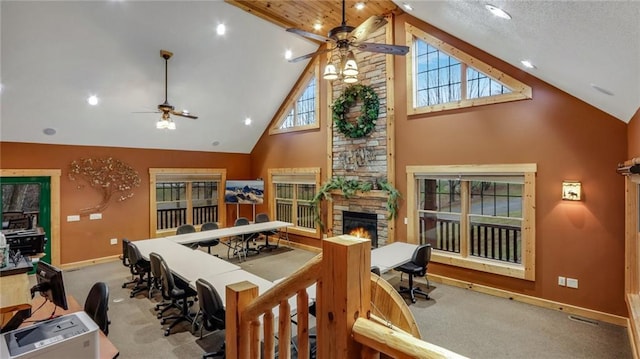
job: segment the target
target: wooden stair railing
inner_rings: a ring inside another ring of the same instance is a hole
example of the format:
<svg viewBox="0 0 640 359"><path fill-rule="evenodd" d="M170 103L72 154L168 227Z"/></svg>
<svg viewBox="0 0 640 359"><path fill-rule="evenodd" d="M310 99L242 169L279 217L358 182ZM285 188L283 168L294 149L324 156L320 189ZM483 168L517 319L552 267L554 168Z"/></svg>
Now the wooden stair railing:
<svg viewBox="0 0 640 359"><path fill-rule="evenodd" d="M374 359L390 356L396 358L463 358L456 354L420 340L420 334L414 318L402 297L383 279L370 273L370 241L345 236L330 238L323 241L323 253L315 257L295 273L258 297L258 287L248 282L243 282L230 285L226 287L226 357L232 359L261 358L260 316L262 317L264 345L262 357L271 359L275 356L274 308L278 306L278 358L291 358L291 338L290 301L293 296L297 296L297 316L298 358L309 358L308 297L306 288L316 282L317 357L322 359L329 358L367 358Z"/></svg>

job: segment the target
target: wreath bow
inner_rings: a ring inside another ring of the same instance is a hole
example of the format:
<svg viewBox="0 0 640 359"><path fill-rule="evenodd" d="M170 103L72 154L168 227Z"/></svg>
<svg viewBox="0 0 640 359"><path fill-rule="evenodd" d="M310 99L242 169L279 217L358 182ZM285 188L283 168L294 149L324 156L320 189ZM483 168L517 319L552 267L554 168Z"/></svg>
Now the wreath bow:
<svg viewBox="0 0 640 359"><path fill-rule="evenodd" d="M375 127L379 112L379 99L373 88L363 85L354 85L349 87L334 101L332 115L333 120L339 132L350 138L360 138L369 134ZM357 99L361 99L363 103L360 116L356 119L355 124L350 122L346 118L350 108L356 103Z"/></svg>

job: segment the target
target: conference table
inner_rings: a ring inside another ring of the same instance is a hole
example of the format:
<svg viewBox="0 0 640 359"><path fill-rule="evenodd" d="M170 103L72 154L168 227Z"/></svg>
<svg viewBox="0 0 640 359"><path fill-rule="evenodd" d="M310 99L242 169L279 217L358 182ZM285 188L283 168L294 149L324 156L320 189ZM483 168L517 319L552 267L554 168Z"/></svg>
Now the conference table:
<svg viewBox="0 0 640 359"><path fill-rule="evenodd" d="M253 223L246 225L221 228L212 230L189 233L164 237L180 244L190 244L209 240L226 238L244 235L248 234L264 232L276 230L285 229L285 237L288 241L288 235L287 228L293 226L293 223L281 221L268 221L270 222Z"/></svg>
<svg viewBox="0 0 640 359"><path fill-rule="evenodd" d="M403 264L408 263L412 258L414 252L418 245L401 242L393 242L393 243L380 247L376 248L371 251L371 267L376 266L380 268L381 273L384 273Z"/></svg>

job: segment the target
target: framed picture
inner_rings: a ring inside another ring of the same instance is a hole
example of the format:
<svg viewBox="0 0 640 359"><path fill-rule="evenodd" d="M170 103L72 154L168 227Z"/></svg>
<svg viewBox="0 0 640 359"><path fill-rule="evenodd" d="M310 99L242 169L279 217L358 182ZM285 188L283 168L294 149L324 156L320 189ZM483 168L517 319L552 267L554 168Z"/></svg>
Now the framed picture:
<svg viewBox="0 0 640 359"><path fill-rule="evenodd" d="M236 204L263 204L264 200L264 180L227 180L225 187L225 203Z"/></svg>

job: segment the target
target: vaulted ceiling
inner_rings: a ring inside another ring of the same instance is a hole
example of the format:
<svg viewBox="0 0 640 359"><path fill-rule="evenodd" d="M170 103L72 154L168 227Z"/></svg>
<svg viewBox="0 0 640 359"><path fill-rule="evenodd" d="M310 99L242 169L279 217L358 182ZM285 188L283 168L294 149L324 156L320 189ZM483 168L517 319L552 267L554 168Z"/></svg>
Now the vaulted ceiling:
<svg viewBox="0 0 640 359"><path fill-rule="evenodd" d="M19 1L3 0L0 4L1 47L0 140L5 141L249 153L306 65L305 61L291 65L283 57L289 49L296 56L315 51L318 44L285 31L285 27L295 27L325 35L328 30L340 24L342 14L340 1L96 1ZM355 27L373 14L400 13L405 2L414 7L410 14L462 39L515 66L522 67L519 60L530 59L537 67L526 71L625 122L636 112L640 102L640 1L572 1L492 1L511 14L512 20L506 21L492 17L484 8L485 3L477 1L365 1L365 9L357 10L354 1L347 1L346 21ZM164 99L164 61L159 55L160 48L172 51L175 55L169 60L168 97L170 103L199 116L197 120L175 117L177 129L173 131L154 129L159 115L153 112ZM99 98L99 104L93 107L85 101L92 94ZM216 35L216 26L221 23L228 29L224 35ZM321 31L311 28L316 23L322 24ZM251 126L244 125L245 118L252 118ZM612 95L597 91L595 87L603 89Z"/></svg>

